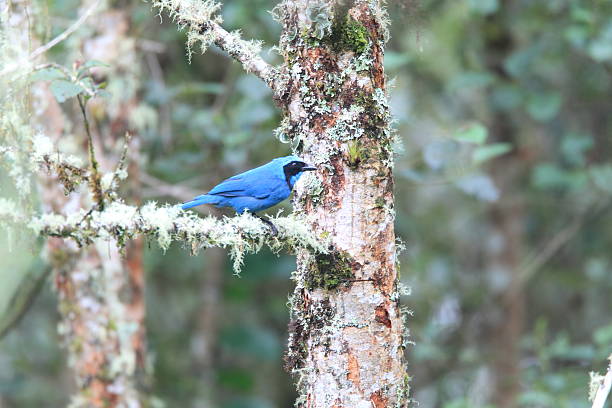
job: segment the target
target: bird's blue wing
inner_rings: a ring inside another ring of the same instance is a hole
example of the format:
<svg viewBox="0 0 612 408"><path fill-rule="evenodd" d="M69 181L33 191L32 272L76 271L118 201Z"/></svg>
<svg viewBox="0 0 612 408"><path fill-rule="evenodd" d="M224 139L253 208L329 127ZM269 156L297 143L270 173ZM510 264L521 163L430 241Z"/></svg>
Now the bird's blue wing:
<svg viewBox="0 0 612 408"><path fill-rule="evenodd" d="M277 159L267 164L226 179L213 188L206 194L197 197L182 205L183 210L203 204L210 204L222 207L233 207L239 214L246 209L255 212L265 209L277 204L288 197L291 191L286 180L283 169Z"/></svg>
<svg viewBox="0 0 612 408"><path fill-rule="evenodd" d="M208 192L208 195L216 195L226 197L251 197L259 199L263 199L268 198L279 182L279 178L265 166L262 166L237 175L223 181Z"/></svg>

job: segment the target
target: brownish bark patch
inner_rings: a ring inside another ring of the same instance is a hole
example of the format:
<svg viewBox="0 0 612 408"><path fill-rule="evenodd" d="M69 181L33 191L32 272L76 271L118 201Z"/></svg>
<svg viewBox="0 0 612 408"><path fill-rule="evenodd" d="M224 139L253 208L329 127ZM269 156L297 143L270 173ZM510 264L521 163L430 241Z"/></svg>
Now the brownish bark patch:
<svg viewBox="0 0 612 408"><path fill-rule="evenodd" d="M143 258L144 242L142 238L138 238L129 244L125 262L127 267L129 279L129 286L131 293L131 299L127 308L130 315L130 319L138 324L138 329L132 336L132 346L136 354L138 368L144 371L146 362L146 340L144 320L145 316L145 307L144 290L145 284L144 277Z"/></svg>
<svg viewBox="0 0 612 408"><path fill-rule="evenodd" d="M392 325L389 317L389 313L387 309L384 304L381 304L375 308L375 319L377 322L382 324L388 328L391 328Z"/></svg>
<svg viewBox="0 0 612 408"><path fill-rule="evenodd" d="M371 13L368 6L365 2L361 7L360 11L362 16L359 20L366 27L374 45L372 48L372 54L374 62L371 66L371 70L370 70L373 82L377 88L381 88L384 89L385 85L385 78L383 64L383 57L384 57L382 49L377 45L377 41L382 35L380 25Z"/></svg>
<svg viewBox="0 0 612 408"><path fill-rule="evenodd" d="M383 293L388 294L392 292L393 290L395 280L394 265L389 262L389 255L386 248L374 244L370 246L369 250L372 254L373 258L380 262L380 268L375 273L373 277L374 279L374 283ZM382 230L372 242L388 242L393 238L388 235L393 236L393 228L386 228L383 232Z"/></svg>
<svg viewBox="0 0 612 408"><path fill-rule="evenodd" d="M356 388L360 388L360 379L359 364L357 359L349 350L348 357L348 368L347 379L351 381L355 386Z"/></svg>
<svg viewBox="0 0 612 408"><path fill-rule="evenodd" d="M311 124L313 131L317 133L318 135L322 135L326 130L334 126L337 120L338 114L319 115L313 119Z"/></svg>
<svg viewBox="0 0 612 408"><path fill-rule="evenodd" d="M372 403L375 408L385 408L387 407L388 399L382 395L382 393L380 390L375 392L370 395L370 399Z"/></svg>
<svg viewBox="0 0 612 408"><path fill-rule="evenodd" d="M325 205L329 210L336 211L341 202L341 197L344 193L346 182L346 178L344 172L344 167L340 158L335 158L331 163L334 169L330 178L327 178L326 183L327 187L326 190Z"/></svg>

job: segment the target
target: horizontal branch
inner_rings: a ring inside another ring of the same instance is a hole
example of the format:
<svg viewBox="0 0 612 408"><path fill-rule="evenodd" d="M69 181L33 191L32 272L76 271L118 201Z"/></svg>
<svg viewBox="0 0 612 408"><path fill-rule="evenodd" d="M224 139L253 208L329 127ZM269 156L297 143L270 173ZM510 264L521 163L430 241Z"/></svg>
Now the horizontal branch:
<svg viewBox="0 0 612 408"><path fill-rule="evenodd" d="M278 94L279 82L279 70L265 61L259 55L261 48L261 41L247 41L242 39L239 32L229 32L221 27L222 19L216 14L221 5L213 0L154 0L153 6L159 8L161 13L165 9L180 27L187 30L187 49L190 57L194 45L199 44L202 54L210 44L214 44L227 53L233 58L242 64L246 71L254 74L265 82L274 92Z"/></svg>
<svg viewBox="0 0 612 408"><path fill-rule="evenodd" d="M115 201L106 206L103 211L95 210L86 211L82 209L69 215L47 214L28 219L25 215L19 215L16 207L7 202L0 206L0 225L5 224L9 225L22 224L39 235L74 239L80 246L88 245L99 239L106 240L116 240L119 246L124 246L127 241L141 235L156 239L162 249L166 250L172 242L180 242L189 248L194 255L202 248L217 247L229 248L233 262L234 270L239 273L245 254L258 252L264 245L276 253L282 250L294 252L299 248L306 248L319 252L327 252L324 240L314 235L304 221L295 216L270 218L278 230L278 235L272 235L268 226L259 219L247 213L232 218L199 217L193 213L182 210L179 206L158 206L154 201L139 208Z"/></svg>

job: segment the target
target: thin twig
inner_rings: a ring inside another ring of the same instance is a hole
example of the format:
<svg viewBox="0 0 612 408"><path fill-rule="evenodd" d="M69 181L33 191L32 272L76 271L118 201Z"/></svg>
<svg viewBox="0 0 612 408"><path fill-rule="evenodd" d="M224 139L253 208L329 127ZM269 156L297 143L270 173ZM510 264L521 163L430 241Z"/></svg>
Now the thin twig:
<svg viewBox="0 0 612 408"><path fill-rule="evenodd" d="M28 61L33 60L64 40L79 28L87 20L97 7L101 0L98 0L88 8L82 16L63 32L47 43L39 47L30 54L27 58ZM0 71L0 77L16 70L23 65L23 60L13 64Z"/></svg>
<svg viewBox="0 0 612 408"><path fill-rule="evenodd" d="M543 248L534 255L528 258L523 264L519 270L519 281L523 284L530 280L537 271L545 264L567 243L578 233L587 221L598 216L601 212L605 211L610 201L609 200L602 202L597 202L591 205L580 214L545 244Z"/></svg>
<svg viewBox="0 0 612 408"><path fill-rule="evenodd" d="M82 114L84 119L84 123L88 141L88 155L91 172L89 179L90 186L94 199L97 204L100 211L104 210L104 196L101 185L101 178L97 160L96 160L92 137L84 103L80 94L77 97Z"/></svg>
<svg viewBox="0 0 612 408"><path fill-rule="evenodd" d="M57 44L64 40L81 26L93 12L97 7L101 0L96 0L85 12L82 16L63 32L50 41L44 45L38 48L30 54L29 59L32 60L44 53Z"/></svg>
<svg viewBox="0 0 612 408"><path fill-rule="evenodd" d="M129 145L131 138L130 132L125 132L125 139L124 144L121 155L116 167L111 184L111 190L113 186L119 183L120 172L121 173L126 169L127 165L127 154L129 149Z"/></svg>
<svg viewBox="0 0 612 408"><path fill-rule="evenodd" d="M164 148L167 148L170 144L172 140L172 123L169 103L160 104L160 132ZM162 68L157 55L150 52L146 53L146 61L152 76L159 85L164 93L168 90L165 82Z"/></svg>
<svg viewBox="0 0 612 408"><path fill-rule="evenodd" d="M175 198L181 201L188 201L192 199L200 193L195 190L179 184L178 185L167 183L143 171L140 176L141 181L155 192L156 195L161 196L166 196Z"/></svg>

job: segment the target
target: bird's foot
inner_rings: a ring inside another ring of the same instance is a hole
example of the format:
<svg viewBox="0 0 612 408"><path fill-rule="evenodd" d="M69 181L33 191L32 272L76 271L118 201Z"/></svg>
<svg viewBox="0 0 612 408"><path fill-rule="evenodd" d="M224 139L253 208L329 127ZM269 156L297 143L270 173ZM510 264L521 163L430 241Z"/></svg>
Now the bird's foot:
<svg viewBox="0 0 612 408"><path fill-rule="evenodd" d="M278 231L274 224L268 219L264 217L260 216L256 214L252 214L258 218L267 225L270 229L271 234L272 236L276 236L278 235Z"/></svg>

